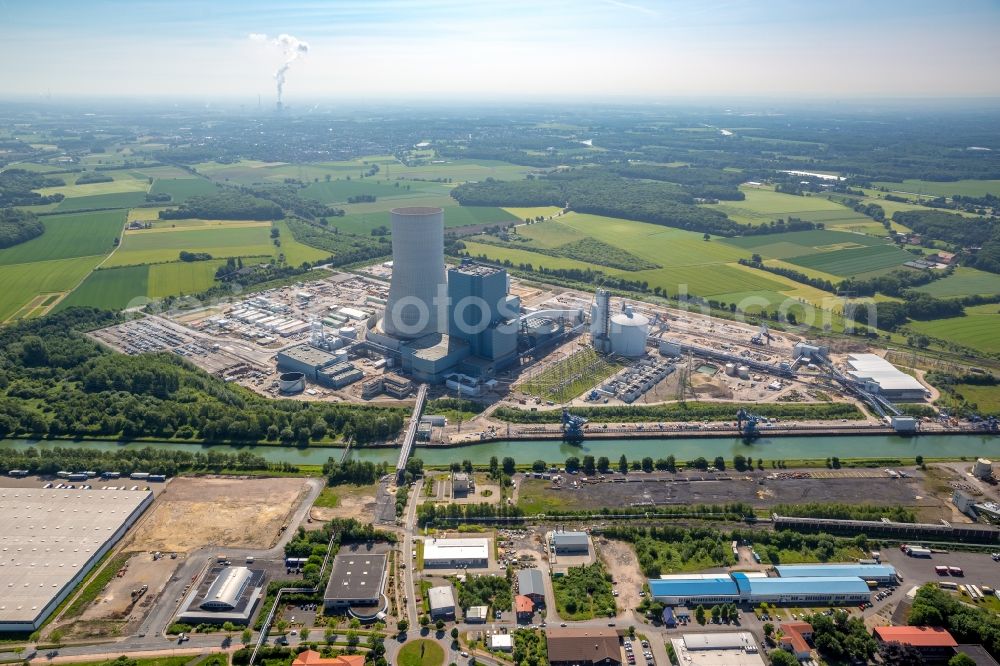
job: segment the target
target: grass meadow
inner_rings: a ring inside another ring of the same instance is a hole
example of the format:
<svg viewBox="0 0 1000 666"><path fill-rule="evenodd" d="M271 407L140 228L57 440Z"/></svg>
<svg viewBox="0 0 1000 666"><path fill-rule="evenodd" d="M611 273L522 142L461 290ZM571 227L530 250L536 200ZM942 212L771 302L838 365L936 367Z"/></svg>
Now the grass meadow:
<svg viewBox="0 0 1000 666"><path fill-rule="evenodd" d="M145 203L146 191L123 192L68 198L59 203L55 210L59 212L67 212L87 210L110 209L121 209L134 207Z"/></svg>
<svg viewBox="0 0 1000 666"><path fill-rule="evenodd" d="M207 252L215 258L225 257L273 255L276 249L271 240L268 225L255 227L182 229L163 233L133 233L125 236L120 248L109 259L105 267L125 266L177 261L180 251Z"/></svg>
<svg viewBox="0 0 1000 666"><path fill-rule="evenodd" d="M908 324L909 328L932 337L992 353L1000 352L1000 338L997 334L1000 329L1000 305L991 304L965 308L966 316L926 321L915 321Z"/></svg>
<svg viewBox="0 0 1000 666"><path fill-rule="evenodd" d="M72 306L89 306L110 309L122 309L131 305L139 305L147 295L149 282L149 266L142 265L98 270L92 272L81 285L58 304L55 308L56 312Z"/></svg>
<svg viewBox="0 0 1000 666"><path fill-rule="evenodd" d="M120 236L125 220L125 211L103 211L95 212L45 216L40 218L46 230L42 235L23 243L0 250L0 265L25 264L42 261L106 254L114 248L114 239Z"/></svg>
<svg viewBox="0 0 1000 666"><path fill-rule="evenodd" d="M957 267L954 273L949 276L919 287L915 290L940 298L957 297L980 294L984 295L1000 293L1000 275L965 267Z"/></svg>
<svg viewBox="0 0 1000 666"><path fill-rule="evenodd" d="M205 179L193 178L157 178L150 189L150 194L158 194L167 193L171 195L173 203L181 203L194 196L209 195L217 192L220 188L217 184Z"/></svg>
<svg viewBox="0 0 1000 666"><path fill-rule="evenodd" d="M87 275L103 258L102 256L89 256L36 262L27 264L0 265L0 284L3 288L0 292L0 321L5 321L14 316L25 316L34 310L20 312L28 303L34 303L38 295L68 292L81 282Z"/></svg>
<svg viewBox="0 0 1000 666"><path fill-rule="evenodd" d="M875 182L873 186L884 187L892 191L904 192L934 197L957 195L979 197L989 194L1000 196L1000 180L961 180L950 182L942 182L910 179L899 182Z"/></svg>

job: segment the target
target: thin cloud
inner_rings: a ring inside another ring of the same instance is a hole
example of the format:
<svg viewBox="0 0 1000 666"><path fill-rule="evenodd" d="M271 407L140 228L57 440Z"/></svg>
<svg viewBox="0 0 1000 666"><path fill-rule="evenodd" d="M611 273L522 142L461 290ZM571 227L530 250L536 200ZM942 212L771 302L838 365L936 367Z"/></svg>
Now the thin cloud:
<svg viewBox="0 0 1000 666"><path fill-rule="evenodd" d="M659 13L652 9L639 5L629 3L618 0L602 0L606 4L642 13L651 16L659 16Z"/></svg>

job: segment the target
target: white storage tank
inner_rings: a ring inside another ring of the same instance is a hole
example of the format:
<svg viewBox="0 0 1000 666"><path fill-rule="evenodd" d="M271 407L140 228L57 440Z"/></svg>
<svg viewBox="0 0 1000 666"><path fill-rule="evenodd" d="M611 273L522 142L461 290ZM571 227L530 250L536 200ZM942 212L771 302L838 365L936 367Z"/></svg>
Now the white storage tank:
<svg viewBox="0 0 1000 666"><path fill-rule="evenodd" d="M729 376L735 376L737 373L737 368L735 363L730 362L725 365L725 374Z"/></svg>
<svg viewBox="0 0 1000 666"><path fill-rule="evenodd" d="M630 308L611 317L610 333L612 353L618 354L627 357L638 357L645 354L646 342L649 332L649 319L643 315L633 312Z"/></svg>
<svg viewBox="0 0 1000 666"><path fill-rule="evenodd" d="M334 356L337 362L348 361L348 349L339 349L334 352Z"/></svg>
<svg viewBox="0 0 1000 666"><path fill-rule="evenodd" d="M749 367L745 365L738 366L738 374L739 378L744 379L750 379L750 371Z"/></svg>

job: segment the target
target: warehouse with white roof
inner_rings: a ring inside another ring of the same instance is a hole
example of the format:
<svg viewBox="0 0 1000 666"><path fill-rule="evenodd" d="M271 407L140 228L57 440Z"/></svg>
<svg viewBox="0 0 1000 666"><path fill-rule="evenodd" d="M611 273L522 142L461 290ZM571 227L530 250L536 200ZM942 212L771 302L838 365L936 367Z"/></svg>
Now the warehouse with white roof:
<svg viewBox="0 0 1000 666"><path fill-rule="evenodd" d="M866 353L862 354L849 354L847 361L849 369L847 374L864 383L867 391L877 393L892 401L922 400L929 396L929 390L915 378L901 371L889 362L876 354Z"/></svg>
<svg viewBox="0 0 1000 666"><path fill-rule="evenodd" d="M0 632L31 632L39 628L46 619L83 579L96 563L117 543L153 500L153 493L148 491L0 488Z"/></svg>
<svg viewBox="0 0 1000 666"><path fill-rule="evenodd" d="M483 568L489 566L489 554L490 546L488 538L438 538L424 540L424 553L423 560L425 568L457 568L472 567Z"/></svg>

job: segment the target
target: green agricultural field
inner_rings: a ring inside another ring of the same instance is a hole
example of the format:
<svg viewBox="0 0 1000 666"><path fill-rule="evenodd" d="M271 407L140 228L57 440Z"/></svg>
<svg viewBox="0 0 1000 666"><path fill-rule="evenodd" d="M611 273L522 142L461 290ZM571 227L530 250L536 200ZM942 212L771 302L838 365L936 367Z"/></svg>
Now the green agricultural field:
<svg viewBox="0 0 1000 666"><path fill-rule="evenodd" d="M25 264L34 262L110 253L114 246L114 239L120 236L125 220L125 211L103 211L97 212L44 216L40 218L46 230L42 235L23 243L0 250L0 265Z"/></svg>
<svg viewBox="0 0 1000 666"><path fill-rule="evenodd" d="M179 167L171 166L152 166L150 167L143 167L128 171L133 177L148 180L149 178L160 179L195 179L199 177Z"/></svg>
<svg viewBox="0 0 1000 666"><path fill-rule="evenodd" d="M534 219L539 216L547 218L554 216L561 212L561 208L557 206L540 206L538 207L505 207L505 209L519 220L523 220L527 218Z"/></svg>
<svg viewBox="0 0 1000 666"><path fill-rule="evenodd" d="M305 262L311 263L324 260L330 257L330 252L306 245L296 240L285 221L276 221L273 226L280 230L280 238L281 244L280 248L274 248L276 252L284 253L285 261L288 265L298 266Z"/></svg>
<svg viewBox="0 0 1000 666"><path fill-rule="evenodd" d="M386 213L394 208L415 206L426 207L438 207L447 208L456 207L456 201L450 197L447 190L443 189L439 191L408 191L405 196L378 199L374 202L367 202L351 204L337 204L337 207L344 209L347 215L378 213Z"/></svg>
<svg viewBox="0 0 1000 666"><path fill-rule="evenodd" d="M131 305L141 305L147 297L149 274L149 266L142 265L92 271L82 284L58 304L54 310L58 311L73 306L89 306L110 309L122 309Z"/></svg>
<svg viewBox="0 0 1000 666"><path fill-rule="evenodd" d="M182 203L192 196L209 195L218 191L220 186L208 180L196 178L157 178L150 189L151 194L169 193L172 198L172 203Z"/></svg>
<svg viewBox="0 0 1000 666"><path fill-rule="evenodd" d="M86 210L108 209L131 208L145 203L145 191L125 192L78 197L64 199L55 209L60 212L68 212Z"/></svg>
<svg viewBox="0 0 1000 666"><path fill-rule="evenodd" d="M873 183L874 186L887 188L891 191L903 192L934 197L942 196L949 197L953 195L980 197L989 194L1000 196L1000 180L973 180L969 179L950 182L940 182L910 179L899 182L879 182Z"/></svg>
<svg viewBox="0 0 1000 666"><path fill-rule="evenodd" d="M220 260L194 262L178 262L148 265L148 287L145 295L151 298L158 298L174 295L199 293L213 286L215 282L215 271L226 261ZM130 267L99 272L129 271L133 268L143 267Z"/></svg>
<svg viewBox="0 0 1000 666"><path fill-rule="evenodd" d="M900 266L905 262L913 260L913 255L893 245L885 244L883 245L849 249L842 249L790 258L786 261L797 265L843 277L857 276Z"/></svg>
<svg viewBox="0 0 1000 666"><path fill-rule="evenodd" d="M966 384L958 384L954 387L956 393L960 395L968 402L976 405L979 411L986 414L1000 415L1000 386L982 386Z"/></svg>
<svg viewBox="0 0 1000 666"><path fill-rule="evenodd" d="M349 197L363 195L372 195L378 198L395 198L412 196L412 192L405 189L405 183L394 181L395 185L373 178L362 179L321 181L310 185L300 192L302 196L314 199L327 204L342 204L347 203Z"/></svg>
<svg viewBox="0 0 1000 666"><path fill-rule="evenodd" d="M957 267L954 273L949 276L919 287L916 290L938 298L958 297L972 295L986 295L1000 293L1000 275L966 267Z"/></svg>
<svg viewBox="0 0 1000 666"><path fill-rule="evenodd" d="M105 174L113 178L115 173L120 178L111 181L78 185L77 184L56 187L42 188L36 191L45 196L56 194L63 194L67 199L87 197L128 192L146 192L148 187L147 180L136 179L126 172L108 172ZM65 174L52 176L55 178L63 178L68 183L77 179L83 174Z"/></svg>
<svg viewBox="0 0 1000 666"><path fill-rule="evenodd" d="M364 235L381 225L391 229L391 218L388 209L400 206L444 205L444 213L445 227L449 229L459 227L475 225L506 224L517 221L516 218L502 208L457 206L452 199L431 202L425 199L410 199L403 200L392 200L392 205L385 206L386 211L361 213L349 212L343 217L329 219L329 225L344 232ZM346 206L349 211L361 206Z"/></svg>
<svg viewBox="0 0 1000 666"><path fill-rule="evenodd" d="M277 248L271 243L269 226L227 228L219 227L192 229L146 234L139 232L126 235L120 247L108 260L106 267L124 266L177 261L180 251L207 252L215 258L250 256L275 255Z"/></svg>
<svg viewBox="0 0 1000 666"><path fill-rule="evenodd" d="M936 338L986 352L995 353L1000 352L1000 338L997 334L1000 329L1000 305L993 304L966 308L966 316L926 321L915 321L908 324L909 329Z"/></svg>
<svg viewBox="0 0 1000 666"><path fill-rule="evenodd" d="M39 295L68 292L81 282L87 275L103 258L102 256L91 256L35 262L28 264L14 264L0 266L0 284L3 288L0 292L0 321L5 321L16 314L23 317L42 303L48 301L47 297L39 299ZM31 308L22 313L18 312L28 304L32 304Z"/></svg>
<svg viewBox="0 0 1000 666"><path fill-rule="evenodd" d="M815 222L822 222L827 226L869 225L874 221L842 205L820 196L800 196L776 192L772 190L755 187L740 187L746 197L744 201L728 201L717 204L708 204L707 207L722 211L736 222L756 226L768 223L774 220L792 217Z"/></svg>

